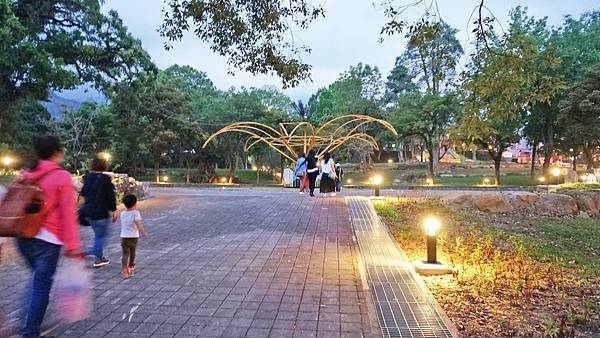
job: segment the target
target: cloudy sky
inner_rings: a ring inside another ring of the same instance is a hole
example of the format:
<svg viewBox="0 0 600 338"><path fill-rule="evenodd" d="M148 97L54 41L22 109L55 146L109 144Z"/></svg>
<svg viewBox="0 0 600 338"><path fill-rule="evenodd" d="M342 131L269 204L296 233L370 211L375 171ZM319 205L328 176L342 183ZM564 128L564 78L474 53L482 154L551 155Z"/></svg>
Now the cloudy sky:
<svg viewBox="0 0 600 338"><path fill-rule="evenodd" d="M324 4L325 17L314 22L308 30L294 32L295 41L311 46L313 50L311 54L303 56L303 60L312 65L312 82L301 83L298 87L284 90L291 98L305 100L319 88L323 87L334 81L347 68L360 62L378 66L385 78L392 67L396 57L402 53L405 42L399 37L388 38L382 43L378 42L379 32L385 20L382 9L374 6L380 0L312 0ZM164 39L159 36L157 29L162 20L163 0L106 0L103 10L116 9L133 35L140 39L156 64L162 69L174 64L189 65L206 72L218 88L226 89L232 86L261 87L265 85L273 85L280 88L280 80L271 76L256 76L237 70L235 76L227 74L228 66L225 58L211 52L207 45L191 34L187 35L182 42L175 43L174 48L168 51L163 48ZM504 25L508 19L508 13L511 8L520 5L527 6L530 14L539 17L547 16L550 25L559 25L565 15L577 16L591 9L600 9L600 0L489 0L485 3ZM460 30L458 37L464 47L469 44L469 32L474 28L469 25L469 16L479 1L473 0L438 0L439 8L442 18L452 26ZM423 14L424 8L420 6L405 13L406 19L413 21ZM398 0L398 3L408 3L413 0Z"/></svg>

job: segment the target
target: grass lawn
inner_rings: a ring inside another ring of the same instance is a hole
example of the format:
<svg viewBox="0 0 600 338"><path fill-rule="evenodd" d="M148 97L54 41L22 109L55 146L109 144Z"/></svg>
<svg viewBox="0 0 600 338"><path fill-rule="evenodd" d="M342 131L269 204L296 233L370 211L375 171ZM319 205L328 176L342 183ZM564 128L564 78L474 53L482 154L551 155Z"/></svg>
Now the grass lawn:
<svg viewBox="0 0 600 338"><path fill-rule="evenodd" d="M592 336L600 331L600 253L600 234L599 219L577 218L536 217L525 215L505 215L474 212L457 212L443 206L436 200L411 199L399 198L374 203L376 210L388 225L400 246L410 259L425 259L426 249L422 219L427 215L435 214L444 222L438 236L439 259L455 269L454 275L423 278L425 282L463 336Z"/></svg>
<svg viewBox="0 0 600 338"><path fill-rule="evenodd" d="M185 169L175 168L171 168L167 169L161 170L161 175L168 176L168 181L172 183L186 183L186 178ZM250 170L245 170L241 169L236 171L236 176L239 180L240 184L247 184L256 185L256 171ZM260 185L270 185L275 184L275 182L272 175L268 175L264 172L260 172ZM142 181L155 182L155 175L143 175L135 177L138 180ZM227 177L229 172L228 169L217 169L216 174L217 177Z"/></svg>

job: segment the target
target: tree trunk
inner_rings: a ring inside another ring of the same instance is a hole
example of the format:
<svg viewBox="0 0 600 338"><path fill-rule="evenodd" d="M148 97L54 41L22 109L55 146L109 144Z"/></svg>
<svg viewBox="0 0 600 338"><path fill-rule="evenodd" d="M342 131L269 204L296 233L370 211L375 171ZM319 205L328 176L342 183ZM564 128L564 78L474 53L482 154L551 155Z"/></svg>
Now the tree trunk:
<svg viewBox="0 0 600 338"><path fill-rule="evenodd" d="M398 162L400 162L404 161L404 151L402 142L398 140L396 143L396 148L397 152Z"/></svg>
<svg viewBox="0 0 600 338"><path fill-rule="evenodd" d="M185 160L186 168L186 183L189 184L190 182L190 173L191 169L190 160L188 159Z"/></svg>
<svg viewBox="0 0 600 338"><path fill-rule="evenodd" d="M572 160L572 170L576 172L577 170L577 154L575 153L573 153Z"/></svg>
<svg viewBox="0 0 600 338"><path fill-rule="evenodd" d="M546 121L544 130L543 131L543 138L545 154L545 158L543 166L543 171L544 175L550 175L549 169L551 160L554 150L553 130L553 126L551 121Z"/></svg>
<svg viewBox="0 0 600 338"><path fill-rule="evenodd" d="M499 186L501 184L500 177L500 165L502 157L500 152L498 155L494 157L494 169L495 181L495 185Z"/></svg>
<svg viewBox="0 0 600 338"><path fill-rule="evenodd" d="M478 150L474 149L472 151L472 160L475 161L477 160L477 151Z"/></svg>
<svg viewBox="0 0 600 338"><path fill-rule="evenodd" d="M587 172L592 172L594 167L594 161L593 154L592 150L590 146L585 146L583 150L585 158L587 163L586 168Z"/></svg>
<svg viewBox="0 0 600 338"><path fill-rule="evenodd" d="M161 182L160 181L160 159L155 157L154 162L154 168L156 180L157 183Z"/></svg>
<svg viewBox="0 0 600 338"><path fill-rule="evenodd" d="M532 180L534 179L535 175L535 167L537 152L537 150L539 142L537 139L534 139L534 142L532 150L531 163L530 176Z"/></svg>
<svg viewBox="0 0 600 338"><path fill-rule="evenodd" d="M429 160L429 175L433 182L434 184L439 170L438 166L439 162L438 155L439 157L439 149L437 145L438 144L433 143L428 146Z"/></svg>

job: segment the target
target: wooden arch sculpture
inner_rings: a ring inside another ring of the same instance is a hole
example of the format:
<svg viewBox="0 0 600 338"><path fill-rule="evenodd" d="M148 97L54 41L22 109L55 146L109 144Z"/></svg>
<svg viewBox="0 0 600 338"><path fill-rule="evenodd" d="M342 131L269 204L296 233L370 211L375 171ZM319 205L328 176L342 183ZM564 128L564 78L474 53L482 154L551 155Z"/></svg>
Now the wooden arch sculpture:
<svg viewBox="0 0 600 338"><path fill-rule="evenodd" d="M203 145L203 149L211 142L221 135L226 133L235 132L247 134L248 138L245 143L245 152L257 144L263 142L289 160L294 161L298 158L298 149L302 149L305 153L314 148L318 150L319 157L326 151L332 152L347 142L354 140L365 142L379 150L376 140L372 136L360 131L363 126L370 123L377 123L396 135L398 135L394 127L386 121L369 116L352 114L335 117L317 128L308 122L292 122L279 124L279 129L257 122L238 122L226 126L210 136Z"/></svg>

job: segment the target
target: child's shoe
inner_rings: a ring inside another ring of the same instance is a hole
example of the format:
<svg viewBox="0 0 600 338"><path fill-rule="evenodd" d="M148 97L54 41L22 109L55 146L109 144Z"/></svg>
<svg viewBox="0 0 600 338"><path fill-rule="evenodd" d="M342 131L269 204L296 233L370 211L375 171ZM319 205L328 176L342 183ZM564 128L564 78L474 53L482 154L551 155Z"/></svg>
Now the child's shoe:
<svg viewBox="0 0 600 338"><path fill-rule="evenodd" d="M133 274L129 271L130 270L126 268L122 270L122 272L123 278L127 279L133 277Z"/></svg>
<svg viewBox="0 0 600 338"><path fill-rule="evenodd" d="M129 265L128 268L130 272L131 272L135 271L136 267L136 265Z"/></svg>

